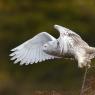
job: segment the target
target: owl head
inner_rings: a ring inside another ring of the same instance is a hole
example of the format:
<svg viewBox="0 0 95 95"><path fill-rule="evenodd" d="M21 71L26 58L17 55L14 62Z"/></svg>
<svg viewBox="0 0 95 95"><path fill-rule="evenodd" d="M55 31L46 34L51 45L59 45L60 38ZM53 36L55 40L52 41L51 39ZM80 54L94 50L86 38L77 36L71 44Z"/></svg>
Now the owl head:
<svg viewBox="0 0 95 95"><path fill-rule="evenodd" d="M44 52L46 52L48 54L54 55L58 54L60 49L59 48L59 41L55 40L56 41L50 41L43 45L43 47L42 47Z"/></svg>

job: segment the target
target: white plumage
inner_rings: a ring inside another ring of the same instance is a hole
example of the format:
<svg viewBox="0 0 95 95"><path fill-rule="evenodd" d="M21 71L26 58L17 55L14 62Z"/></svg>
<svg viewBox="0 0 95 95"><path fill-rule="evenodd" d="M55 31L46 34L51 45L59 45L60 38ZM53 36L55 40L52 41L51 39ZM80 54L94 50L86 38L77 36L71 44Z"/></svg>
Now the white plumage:
<svg viewBox="0 0 95 95"><path fill-rule="evenodd" d="M12 57L11 60L15 60L14 63L16 63L20 62L20 65L26 64L26 65L30 64L44 61L50 59L58 58L62 58L69 57L69 56L74 58L78 61L78 65L79 67L90 66L91 60L91 59L95 57L95 48L93 47L91 47L84 41L83 40L79 35L72 31L64 27L58 25L54 25L54 28L58 30L60 34L59 38L57 39L55 38L49 34L45 32L42 32L38 34L31 39L27 41L13 49L10 51L12 51L14 52L9 55Z"/></svg>

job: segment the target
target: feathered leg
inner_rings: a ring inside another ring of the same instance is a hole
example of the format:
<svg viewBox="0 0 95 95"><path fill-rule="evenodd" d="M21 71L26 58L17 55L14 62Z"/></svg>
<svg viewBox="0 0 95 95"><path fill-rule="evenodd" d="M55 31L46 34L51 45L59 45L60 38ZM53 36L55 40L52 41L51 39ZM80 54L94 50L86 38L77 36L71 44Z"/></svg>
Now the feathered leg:
<svg viewBox="0 0 95 95"><path fill-rule="evenodd" d="M88 66L86 67L90 67L91 60L88 56L88 55L85 51L81 49L83 51L77 52L76 58L78 62L78 66L81 68L84 67Z"/></svg>

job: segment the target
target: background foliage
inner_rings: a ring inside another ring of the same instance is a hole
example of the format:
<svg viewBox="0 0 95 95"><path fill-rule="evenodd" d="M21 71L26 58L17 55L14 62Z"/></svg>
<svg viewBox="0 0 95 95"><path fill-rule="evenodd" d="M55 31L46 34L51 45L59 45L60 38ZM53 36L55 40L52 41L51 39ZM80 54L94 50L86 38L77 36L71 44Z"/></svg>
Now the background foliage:
<svg viewBox="0 0 95 95"><path fill-rule="evenodd" d="M11 53L10 50L25 41L31 38L38 33L42 31L47 31L52 35L53 35L58 38L59 34L53 29L53 25L56 24L62 25L71 29L82 36L82 38L92 46L95 46L95 30L95 0L0 0L0 44L1 42L0 49L0 95L32 95L35 90L37 91L42 90L60 90L67 95L79 95L83 77L84 69L79 69L77 66L76 62L68 60L60 59L62 60L56 60L48 61L37 64L35 64L27 66L19 66L18 64L14 65L9 59L10 59L8 55ZM92 65L95 61L93 59ZM38 95L37 92L36 95Z"/></svg>

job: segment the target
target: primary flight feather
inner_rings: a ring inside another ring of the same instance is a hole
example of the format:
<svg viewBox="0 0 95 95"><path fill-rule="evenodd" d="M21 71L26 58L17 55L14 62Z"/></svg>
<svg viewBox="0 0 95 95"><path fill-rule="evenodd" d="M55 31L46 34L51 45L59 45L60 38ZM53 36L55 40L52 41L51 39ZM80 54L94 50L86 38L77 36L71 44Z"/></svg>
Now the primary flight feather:
<svg viewBox="0 0 95 95"><path fill-rule="evenodd" d="M49 59L60 58L65 58L65 56L68 57L70 56L74 58L78 61L78 65L80 68L86 66L90 66L91 60L92 59L95 57L95 49L94 47L90 47L79 35L72 31L66 28L59 25L54 25L54 28L59 31L60 35L58 39L55 38L46 32L42 32L38 34L31 39L27 41L22 44L11 50L13 53L10 54L11 58L12 56L11 60L15 60L14 63L16 63L20 62L20 65L26 64L26 65L35 63L44 61Z"/></svg>

